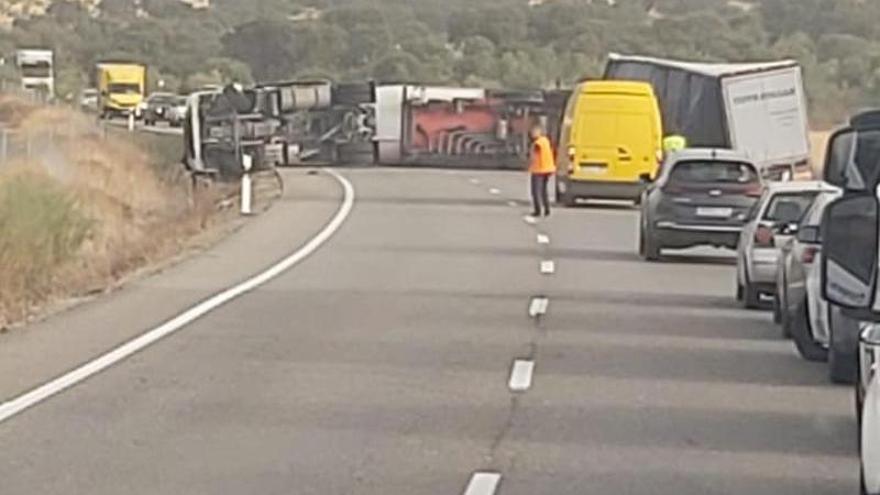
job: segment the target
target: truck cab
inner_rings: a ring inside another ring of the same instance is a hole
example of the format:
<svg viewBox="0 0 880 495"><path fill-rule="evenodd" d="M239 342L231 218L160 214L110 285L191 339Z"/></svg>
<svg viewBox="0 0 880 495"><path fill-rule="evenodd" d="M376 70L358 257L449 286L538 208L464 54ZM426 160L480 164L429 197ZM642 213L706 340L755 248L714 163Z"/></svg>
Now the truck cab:
<svg viewBox="0 0 880 495"><path fill-rule="evenodd" d="M880 495L880 372L880 275L880 159L880 111L869 111L853 117L847 126L835 132L830 138L825 161L824 179L844 190L843 196L827 206L822 223L822 292L825 299L839 308L852 325L831 326L832 343L830 365L834 366L834 340L845 343L838 358L850 361L854 370L856 405L860 434L861 478L862 494Z"/></svg>

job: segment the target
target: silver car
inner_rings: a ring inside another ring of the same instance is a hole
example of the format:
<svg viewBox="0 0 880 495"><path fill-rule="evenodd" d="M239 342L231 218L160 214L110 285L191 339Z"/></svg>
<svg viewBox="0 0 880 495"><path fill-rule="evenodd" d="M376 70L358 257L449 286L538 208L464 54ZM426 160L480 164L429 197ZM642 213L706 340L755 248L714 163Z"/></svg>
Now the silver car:
<svg viewBox="0 0 880 495"><path fill-rule="evenodd" d="M836 190L834 187L820 181L804 181L802 182L772 182L767 185L749 221L743 228L737 248L737 269L736 274L737 300L742 301L746 308L756 308L760 306L762 295L775 297L777 277L777 262L781 247L790 240L795 226L818 194L823 191Z"/></svg>

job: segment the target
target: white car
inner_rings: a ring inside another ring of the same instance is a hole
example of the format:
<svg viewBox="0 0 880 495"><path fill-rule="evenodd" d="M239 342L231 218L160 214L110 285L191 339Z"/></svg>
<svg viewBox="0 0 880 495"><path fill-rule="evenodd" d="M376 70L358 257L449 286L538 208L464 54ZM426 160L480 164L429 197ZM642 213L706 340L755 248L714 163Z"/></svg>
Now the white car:
<svg viewBox="0 0 880 495"><path fill-rule="evenodd" d="M880 324L874 323L863 323L859 346L859 372L856 384L856 402L860 441L861 495L880 495L880 373L876 373L880 367Z"/></svg>
<svg viewBox="0 0 880 495"><path fill-rule="evenodd" d="M790 240L793 234L793 226L798 223L818 193L835 189L822 181L804 181L802 182L771 182L767 184L748 222L743 228L737 248L737 299L743 302L747 308L757 308L760 304L762 295L775 296L776 292L778 259L781 247Z"/></svg>

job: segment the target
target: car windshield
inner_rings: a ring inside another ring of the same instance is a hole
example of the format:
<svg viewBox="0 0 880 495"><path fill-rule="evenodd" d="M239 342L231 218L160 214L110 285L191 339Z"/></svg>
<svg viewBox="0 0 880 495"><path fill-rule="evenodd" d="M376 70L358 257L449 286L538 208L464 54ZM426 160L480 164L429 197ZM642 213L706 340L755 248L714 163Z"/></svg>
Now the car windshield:
<svg viewBox="0 0 880 495"><path fill-rule="evenodd" d="M154 104L171 104L175 103L175 98L171 95L159 95L157 96L151 96L149 99L149 103Z"/></svg>
<svg viewBox="0 0 880 495"><path fill-rule="evenodd" d="M114 94L140 94L140 86L135 83L113 83L108 86L109 93Z"/></svg>
<svg viewBox="0 0 880 495"><path fill-rule="evenodd" d="M687 161L676 164L670 175L670 181L676 183L717 184L749 184L759 180L754 166L745 162L723 161Z"/></svg>
<svg viewBox="0 0 880 495"><path fill-rule="evenodd" d="M770 202L764 212L762 220L773 222L786 223L798 222L816 198L817 194L815 191L805 192L777 194L771 197Z"/></svg>

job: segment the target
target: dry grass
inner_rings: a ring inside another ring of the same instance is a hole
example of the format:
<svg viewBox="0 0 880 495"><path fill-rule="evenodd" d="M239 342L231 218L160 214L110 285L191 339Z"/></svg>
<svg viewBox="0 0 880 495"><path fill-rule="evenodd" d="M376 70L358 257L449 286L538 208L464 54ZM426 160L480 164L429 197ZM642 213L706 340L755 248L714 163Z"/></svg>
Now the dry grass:
<svg viewBox="0 0 880 495"><path fill-rule="evenodd" d="M93 123L80 113L58 108L39 108L6 98L0 98L0 119L32 132L62 128L66 136L30 160L7 165L0 175L0 327L27 317L54 300L102 290L133 270L180 251L188 238L205 228L216 198L205 195L194 201L189 193L188 182L182 174L158 173L155 154L130 140L101 138L94 132ZM180 168L174 165L163 170Z"/></svg>

